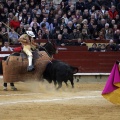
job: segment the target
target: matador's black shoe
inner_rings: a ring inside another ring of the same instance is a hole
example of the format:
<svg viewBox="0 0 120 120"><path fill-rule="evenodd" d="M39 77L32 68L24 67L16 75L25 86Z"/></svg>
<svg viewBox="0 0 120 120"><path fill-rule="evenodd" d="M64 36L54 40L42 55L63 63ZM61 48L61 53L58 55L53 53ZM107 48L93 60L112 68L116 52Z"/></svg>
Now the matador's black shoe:
<svg viewBox="0 0 120 120"><path fill-rule="evenodd" d="M35 69L33 65L29 66L28 65L27 71L30 72L34 71Z"/></svg>

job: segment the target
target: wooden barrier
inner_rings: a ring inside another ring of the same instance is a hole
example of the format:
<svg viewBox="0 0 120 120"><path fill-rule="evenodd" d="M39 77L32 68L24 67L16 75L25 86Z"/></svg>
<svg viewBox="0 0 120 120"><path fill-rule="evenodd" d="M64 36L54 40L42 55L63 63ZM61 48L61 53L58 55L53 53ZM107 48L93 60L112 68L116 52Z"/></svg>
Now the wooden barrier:
<svg viewBox="0 0 120 120"><path fill-rule="evenodd" d="M85 43L109 43L109 40L94 40L90 39L88 40L84 40ZM35 40L35 42L40 43L45 43L49 40L45 39L37 39L39 40ZM76 42L78 40L76 39L75 39L70 42ZM65 40L66 42L70 40ZM55 39L52 40L55 41ZM51 42L51 39L50 40Z"/></svg>
<svg viewBox="0 0 120 120"><path fill-rule="evenodd" d="M116 60L120 60L120 51L118 51L112 52L114 51L108 52L97 52L81 51L69 51L63 50L65 51L58 51L58 54L54 55L54 58L57 59L61 60L79 68L79 72L84 73L109 73L111 70L113 66L116 61ZM13 52L0 52L0 59L1 59L6 56L7 56Z"/></svg>
<svg viewBox="0 0 120 120"><path fill-rule="evenodd" d="M111 70L113 66L116 61L116 60L120 60L120 52L97 52L81 51L59 51L58 54L54 55L54 58L57 59L61 60L79 68L79 72L86 73L109 73Z"/></svg>
<svg viewBox="0 0 120 120"><path fill-rule="evenodd" d="M0 51L0 59L1 61L3 57L8 56L13 52L4 51Z"/></svg>
<svg viewBox="0 0 120 120"><path fill-rule="evenodd" d="M88 51L88 46L57 46L57 49L61 51Z"/></svg>

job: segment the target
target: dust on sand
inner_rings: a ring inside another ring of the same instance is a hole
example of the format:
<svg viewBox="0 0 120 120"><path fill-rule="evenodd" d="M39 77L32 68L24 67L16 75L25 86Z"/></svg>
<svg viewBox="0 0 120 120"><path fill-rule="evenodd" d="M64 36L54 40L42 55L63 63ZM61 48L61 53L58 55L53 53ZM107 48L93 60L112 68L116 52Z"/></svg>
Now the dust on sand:
<svg viewBox="0 0 120 120"><path fill-rule="evenodd" d="M58 91L56 91L53 84L49 84L46 82L40 83L42 82L25 82L27 83L20 82L15 84L18 89L18 91L11 91L11 90L8 84L8 91L3 91L2 88L2 81L0 81L0 120L97 120L120 120L120 113L119 115L120 110L120 106L115 105L109 102L102 97L101 94L105 84L104 82L94 82L86 83L82 82L75 83L75 87L76 88L72 89L70 83L68 89L63 83L63 87Z"/></svg>

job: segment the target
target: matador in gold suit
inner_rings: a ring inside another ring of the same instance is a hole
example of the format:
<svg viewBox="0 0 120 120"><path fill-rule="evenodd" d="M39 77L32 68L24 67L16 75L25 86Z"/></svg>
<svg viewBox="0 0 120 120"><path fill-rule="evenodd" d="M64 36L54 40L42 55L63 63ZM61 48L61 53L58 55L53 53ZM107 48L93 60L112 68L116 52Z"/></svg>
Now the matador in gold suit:
<svg viewBox="0 0 120 120"><path fill-rule="evenodd" d="M38 44L34 42L34 39L33 39L35 36L33 32L31 31L26 31L26 34L21 35L18 41L22 44L23 50L26 54L28 57L28 66L27 71L29 71L29 72L34 70L34 67L32 63L33 58L32 51L36 49L38 46Z"/></svg>

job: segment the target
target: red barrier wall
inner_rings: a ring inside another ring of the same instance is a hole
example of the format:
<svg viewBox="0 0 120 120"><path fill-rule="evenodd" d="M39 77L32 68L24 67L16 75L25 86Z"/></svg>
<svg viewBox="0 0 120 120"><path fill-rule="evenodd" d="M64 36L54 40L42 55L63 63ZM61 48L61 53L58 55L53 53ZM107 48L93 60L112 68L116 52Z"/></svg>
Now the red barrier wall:
<svg viewBox="0 0 120 120"><path fill-rule="evenodd" d="M59 53L55 55L54 56L55 59L58 59L68 63L74 66L77 66L79 68L79 72L88 73L88 72L93 73L98 73L96 72L100 73L104 72L106 73L110 72L113 66L116 61L116 60L120 60L120 52L97 52L81 51L59 51Z"/></svg>

